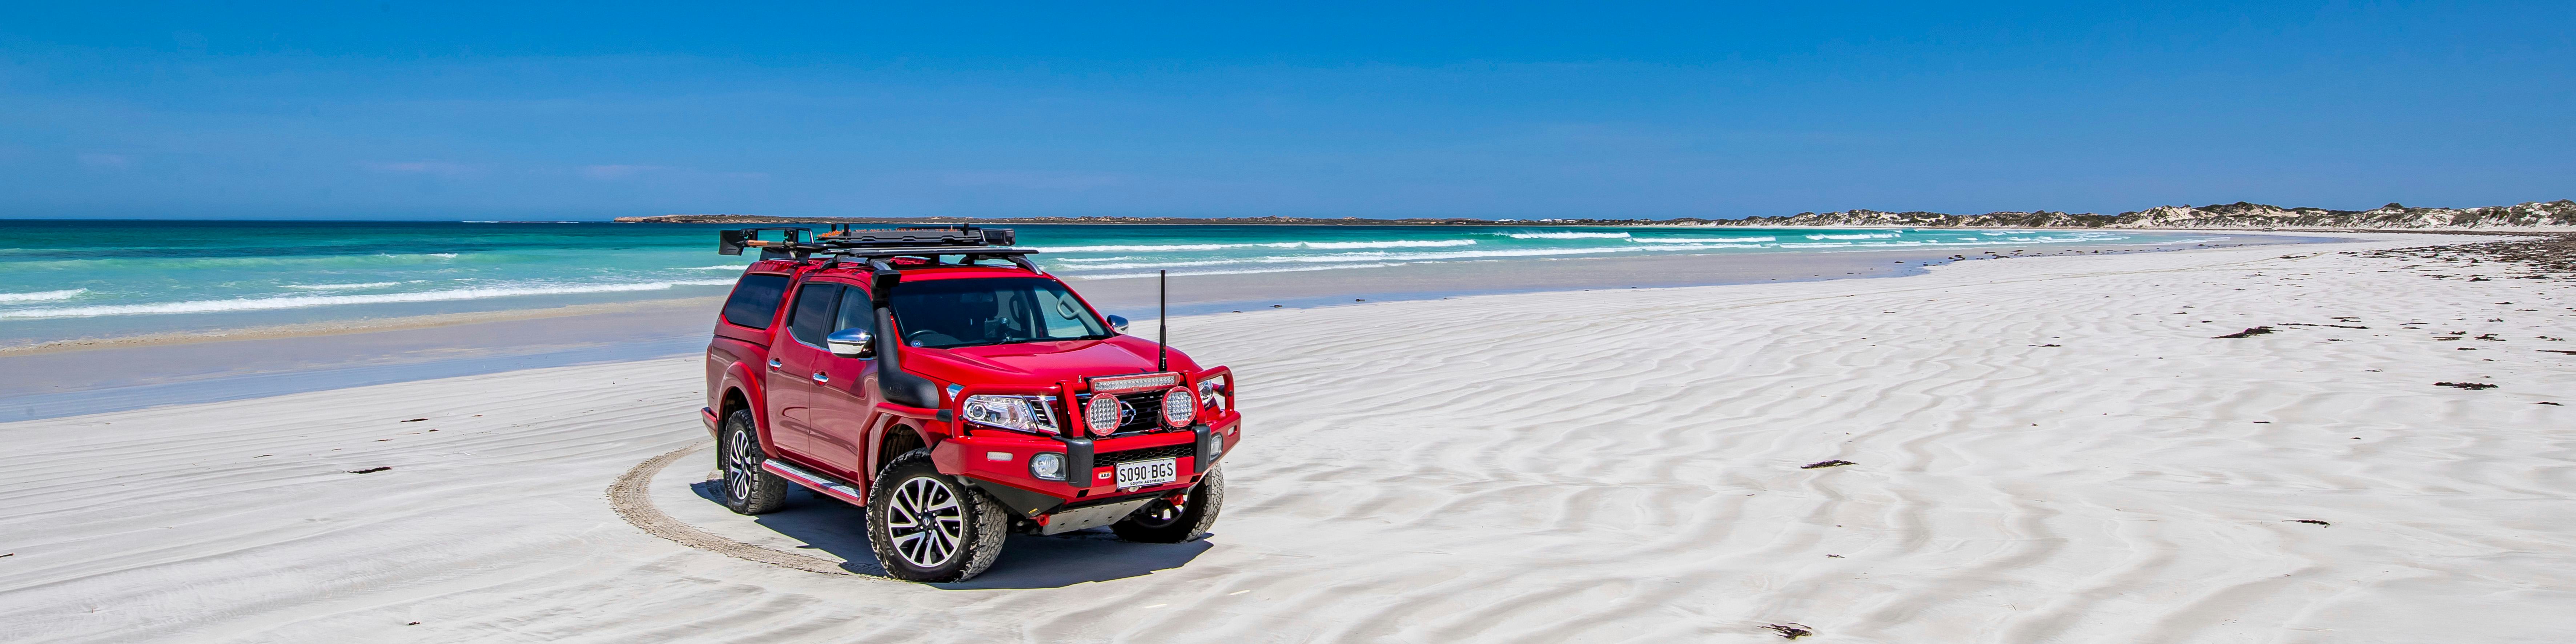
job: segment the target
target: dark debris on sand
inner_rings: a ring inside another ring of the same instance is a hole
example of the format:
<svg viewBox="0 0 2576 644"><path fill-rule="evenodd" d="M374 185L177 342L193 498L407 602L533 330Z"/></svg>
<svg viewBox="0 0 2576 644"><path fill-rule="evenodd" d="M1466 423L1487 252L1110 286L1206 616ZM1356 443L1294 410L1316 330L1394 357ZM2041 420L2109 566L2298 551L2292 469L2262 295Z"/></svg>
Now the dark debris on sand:
<svg viewBox="0 0 2576 644"><path fill-rule="evenodd" d="M2285 522L2291 522L2308 524L2312 524L2320 526L2332 526L2329 522L2320 520L2304 519L2299 519L2297 520L2288 520Z"/></svg>
<svg viewBox="0 0 2576 644"><path fill-rule="evenodd" d="M388 466L378 466L370 468L358 470L351 470L347 473L356 474L367 474L390 470L392 468Z"/></svg>
<svg viewBox="0 0 2576 644"><path fill-rule="evenodd" d="M1801 469L1815 469L1842 466L1851 465L1856 465L1856 463L1844 460L1836 459L1830 460L1822 461L1801 466Z"/></svg>
<svg viewBox="0 0 2576 644"><path fill-rule="evenodd" d="M2523 274L2503 277L2524 279L2576 281L2576 233L2559 233L2536 238L2463 245L2417 247L2354 253L2359 256L2424 260L2445 263L2461 263L2455 269L2464 269L2482 262L2516 265L2524 270ZM2426 274L2438 278L2459 277L2451 274ZM2488 281L2483 277L2472 276L2471 281Z"/></svg>
<svg viewBox="0 0 2576 644"><path fill-rule="evenodd" d="M2436 382L2435 386L2444 386L2458 388L2468 390L2478 390L2493 389L2499 386L2487 383L2459 382Z"/></svg>
<svg viewBox="0 0 2576 644"><path fill-rule="evenodd" d="M2218 336L2214 336L2215 339L2225 339L2244 338L2259 335L2268 334L2276 332L2274 328L2270 326L2259 326L2246 329L2236 333Z"/></svg>
<svg viewBox="0 0 2576 644"><path fill-rule="evenodd" d="M1815 634L1811 628L1797 623L1787 624L1767 624L1764 628L1774 631L1786 639L1794 640L1800 637L1809 636Z"/></svg>

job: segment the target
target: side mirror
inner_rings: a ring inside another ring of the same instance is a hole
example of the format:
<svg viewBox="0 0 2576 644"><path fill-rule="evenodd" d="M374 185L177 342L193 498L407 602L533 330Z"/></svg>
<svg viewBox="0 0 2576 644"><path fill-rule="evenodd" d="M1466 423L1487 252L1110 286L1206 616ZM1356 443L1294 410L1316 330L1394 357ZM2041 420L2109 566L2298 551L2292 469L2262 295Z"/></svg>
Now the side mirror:
<svg viewBox="0 0 2576 644"><path fill-rule="evenodd" d="M1109 324L1115 331L1123 333L1130 327L1130 322L1122 316L1116 315L1108 315L1107 320Z"/></svg>
<svg viewBox="0 0 2576 644"><path fill-rule="evenodd" d="M852 328L831 333L825 338L828 351L836 356L851 358L873 358L874 348L873 344L874 338L870 330L862 328Z"/></svg>

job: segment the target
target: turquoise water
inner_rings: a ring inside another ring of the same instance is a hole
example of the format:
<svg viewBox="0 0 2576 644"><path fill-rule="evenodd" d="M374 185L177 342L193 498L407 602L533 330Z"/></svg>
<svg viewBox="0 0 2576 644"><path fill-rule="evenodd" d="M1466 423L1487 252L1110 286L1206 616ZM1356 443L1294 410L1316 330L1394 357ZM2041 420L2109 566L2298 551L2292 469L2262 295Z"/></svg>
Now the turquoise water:
<svg viewBox="0 0 2576 644"><path fill-rule="evenodd" d="M716 225L579 223L79 221L0 220L0 343L442 312L520 308L721 293L747 259L714 253ZM1103 279L1150 277L1158 268L1180 276L1341 270L1442 262L1582 257L1832 252L1994 246L2148 244L2205 241L2211 236L2118 231L1810 230L1715 228L1499 228L1356 226L1015 225L1021 245L1043 249L1040 265L1067 276Z"/></svg>

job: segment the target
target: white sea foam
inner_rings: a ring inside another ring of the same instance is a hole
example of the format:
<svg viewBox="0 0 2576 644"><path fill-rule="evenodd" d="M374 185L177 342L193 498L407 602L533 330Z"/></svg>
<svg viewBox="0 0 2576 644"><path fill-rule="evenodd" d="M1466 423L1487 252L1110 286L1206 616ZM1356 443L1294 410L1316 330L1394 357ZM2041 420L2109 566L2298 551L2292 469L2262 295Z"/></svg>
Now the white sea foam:
<svg viewBox="0 0 2576 644"><path fill-rule="evenodd" d="M1448 247L1473 245L1478 243L1474 240L1394 240L1388 241L1345 242L1297 242L1290 244L1264 244L1264 246L1287 248L1338 249L1422 247Z"/></svg>
<svg viewBox="0 0 2576 644"><path fill-rule="evenodd" d="M1644 252L1671 252L1712 249L1765 247L1763 244L1666 244L1662 245L1612 246L1580 248L1540 248L1429 252L1355 252L1309 255L1277 255L1197 260L1116 262L1064 267L1068 270L1103 270L1160 269L1251 264L1269 264L1448 261L1487 258L1536 257ZM1849 246L1848 241L1834 245Z"/></svg>
<svg viewBox="0 0 2576 644"><path fill-rule="evenodd" d="M0 293L0 303L55 301L70 299L86 292L85 288L36 292L14 293Z"/></svg>
<svg viewBox="0 0 2576 644"><path fill-rule="evenodd" d="M647 283L502 286L402 293L355 295L306 295L188 301L161 303L38 308L0 311L0 318L64 318L100 316L274 310L340 305L470 300L516 296L664 290L680 286L733 284L733 280L681 280Z"/></svg>
<svg viewBox="0 0 2576 644"><path fill-rule="evenodd" d="M1401 266L1407 262L1347 264L1335 265L1231 270L1181 271L1168 273L1171 276L1230 275L1299 272ZM1157 277L1158 273L1123 273L1100 275L1080 275L1082 279L1092 280L1146 278Z"/></svg>
<svg viewBox="0 0 2576 644"><path fill-rule="evenodd" d="M1632 237L1630 233L1623 232L1530 232L1528 233L1492 233L1516 239L1623 239Z"/></svg>
<svg viewBox="0 0 2576 644"><path fill-rule="evenodd" d="M1831 239L1836 240L1881 239L1898 237L1898 233L1870 233L1866 234L1815 234L1805 235L1806 239L1814 240Z"/></svg>
<svg viewBox="0 0 2576 644"><path fill-rule="evenodd" d="M1061 253L1104 252L1146 252L1201 251L1249 248L1283 248L1340 249L1465 246L1475 244L1475 240L1381 240L1348 242L1312 242L1298 241L1286 242L1134 245L1101 245L1040 248L1042 252Z"/></svg>
<svg viewBox="0 0 2576 644"><path fill-rule="evenodd" d="M330 284L286 284L280 285L287 288L310 290L347 290L380 288L396 286L407 282L397 281L387 282L348 283Z"/></svg>
<svg viewBox="0 0 2576 644"><path fill-rule="evenodd" d="M1052 262L1081 263L1118 261L1129 261L1137 259L1135 256L1111 256L1113 257L1090 258L1059 258L1051 259Z"/></svg>
<svg viewBox="0 0 2576 644"><path fill-rule="evenodd" d="M1732 237L1710 238L1628 238L1626 241L1640 243L1747 243L1776 241L1776 237L1768 236L1759 237Z"/></svg>

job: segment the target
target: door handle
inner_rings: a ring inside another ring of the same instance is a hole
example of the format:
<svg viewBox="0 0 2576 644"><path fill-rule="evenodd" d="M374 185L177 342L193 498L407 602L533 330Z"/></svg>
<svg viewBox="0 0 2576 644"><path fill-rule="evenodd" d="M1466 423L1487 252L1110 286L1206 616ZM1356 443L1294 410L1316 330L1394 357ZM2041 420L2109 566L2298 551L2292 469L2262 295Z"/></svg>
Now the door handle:
<svg viewBox="0 0 2576 644"><path fill-rule="evenodd" d="M826 383L830 381L827 373L818 371L811 374L811 378L814 382L821 383Z"/></svg>
<svg viewBox="0 0 2576 644"><path fill-rule="evenodd" d="M781 359L773 358L767 361L769 369L774 370L780 369L782 365Z"/></svg>

